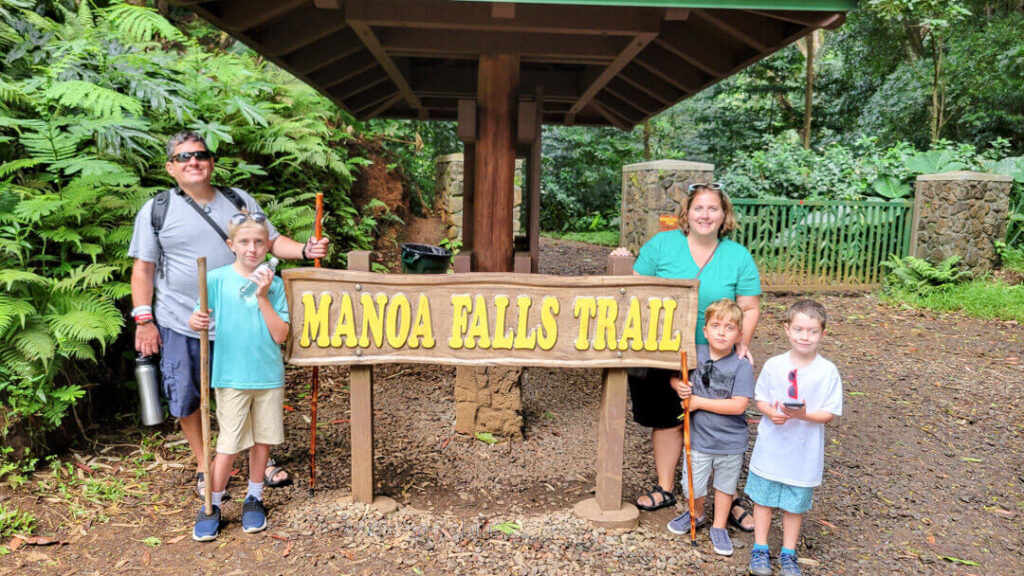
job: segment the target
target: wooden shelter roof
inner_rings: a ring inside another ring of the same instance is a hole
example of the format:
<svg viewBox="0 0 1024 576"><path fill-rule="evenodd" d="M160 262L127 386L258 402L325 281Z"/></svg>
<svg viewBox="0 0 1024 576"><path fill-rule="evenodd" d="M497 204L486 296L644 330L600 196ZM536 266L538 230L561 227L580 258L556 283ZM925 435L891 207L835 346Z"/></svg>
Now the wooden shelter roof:
<svg viewBox="0 0 1024 576"><path fill-rule="evenodd" d="M169 0L191 10L304 81L359 118L387 117L456 120L459 100L476 99L479 54L512 54L520 57L520 99L531 100L539 89L543 95L544 123L611 125L627 129L820 28L836 28L856 5L856 0L584 0L530 0L515 3L478 1L424 0Z"/></svg>

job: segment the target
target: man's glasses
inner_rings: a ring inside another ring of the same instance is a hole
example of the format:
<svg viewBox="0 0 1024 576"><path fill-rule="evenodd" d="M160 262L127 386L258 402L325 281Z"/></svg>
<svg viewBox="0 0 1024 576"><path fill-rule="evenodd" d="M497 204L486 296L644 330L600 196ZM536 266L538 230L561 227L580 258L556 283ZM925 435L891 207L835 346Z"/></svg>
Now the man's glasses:
<svg viewBox="0 0 1024 576"><path fill-rule="evenodd" d="M183 152L171 155L170 159L178 163L187 163L190 159L194 158L200 161L206 161L213 158L213 154L206 150L197 150L199 151Z"/></svg>
<svg viewBox="0 0 1024 576"><path fill-rule="evenodd" d="M711 375L714 368L714 361L709 359L703 364L703 368L701 372L701 382L705 388L709 388L711 379Z"/></svg>
<svg viewBox="0 0 1024 576"><path fill-rule="evenodd" d="M713 182L709 183L696 183L688 185L688 191L691 193L701 189L720 190L723 188L722 184L717 182Z"/></svg>
<svg viewBox="0 0 1024 576"><path fill-rule="evenodd" d="M788 373L788 381L791 383L787 391L789 397L794 399L798 399L797 375L797 371L798 370L794 369Z"/></svg>
<svg viewBox="0 0 1024 576"><path fill-rule="evenodd" d="M268 218L262 213L251 213L241 212L233 215L230 219L230 223L237 226L243 224L248 220L258 224L266 222Z"/></svg>

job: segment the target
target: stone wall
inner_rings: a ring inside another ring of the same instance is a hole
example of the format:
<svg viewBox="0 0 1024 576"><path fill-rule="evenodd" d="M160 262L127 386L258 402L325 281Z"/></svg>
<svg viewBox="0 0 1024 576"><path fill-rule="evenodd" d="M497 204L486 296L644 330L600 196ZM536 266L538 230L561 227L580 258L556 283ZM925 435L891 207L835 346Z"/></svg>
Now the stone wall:
<svg viewBox="0 0 1024 576"><path fill-rule="evenodd" d="M1009 197L1012 181L1010 177L994 174L971 172L948 172L943 174L923 175L917 178L915 189L914 219L911 242L911 255L937 263L951 256L960 256L963 267L981 271L992 269L998 265L998 256L993 243L1003 238L1007 224Z"/></svg>
<svg viewBox="0 0 1024 576"><path fill-rule="evenodd" d="M435 161L436 165L436 194L440 195L443 212L442 217L446 230L447 238L451 240L462 240L463 213L464 161L462 152L438 157ZM516 159L515 176L513 226L513 230L517 232L521 229L520 211L522 202L523 159Z"/></svg>
<svg viewBox="0 0 1024 576"><path fill-rule="evenodd" d="M524 370L520 368L498 367L469 367L457 369L455 389L456 413L455 431L461 433L489 432L521 438L523 421L521 414L522 404L520 383Z"/></svg>
<svg viewBox="0 0 1024 576"><path fill-rule="evenodd" d="M712 182L714 165L703 163L674 160L660 160L627 165L622 168L622 195L620 245L627 247L635 256L643 244L663 228L675 228L674 220L691 184L699 182Z"/></svg>

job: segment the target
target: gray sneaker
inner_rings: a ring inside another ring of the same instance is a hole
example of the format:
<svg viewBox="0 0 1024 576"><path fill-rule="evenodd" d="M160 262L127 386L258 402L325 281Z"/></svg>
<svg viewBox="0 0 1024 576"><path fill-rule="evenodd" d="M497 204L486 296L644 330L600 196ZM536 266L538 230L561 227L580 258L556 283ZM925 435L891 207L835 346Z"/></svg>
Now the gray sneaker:
<svg viewBox="0 0 1024 576"><path fill-rule="evenodd" d="M760 550L754 549L751 553L751 558L749 568L749 574L752 576L772 576L772 572L769 553L767 550Z"/></svg>
<svg viewBox="0 0 1024 576"><path fill-rule="evenodd" d="M730 556L735 552L727 529L711 527L709 531L711 540L715 553L724 556Z"/></svg>
<svg viewBox="0 0 1024 576"><path fill-rule="evenodd" d="M779 560L782 576L801 576L801 572L795 555L791 554L780 554Z"/></svg>

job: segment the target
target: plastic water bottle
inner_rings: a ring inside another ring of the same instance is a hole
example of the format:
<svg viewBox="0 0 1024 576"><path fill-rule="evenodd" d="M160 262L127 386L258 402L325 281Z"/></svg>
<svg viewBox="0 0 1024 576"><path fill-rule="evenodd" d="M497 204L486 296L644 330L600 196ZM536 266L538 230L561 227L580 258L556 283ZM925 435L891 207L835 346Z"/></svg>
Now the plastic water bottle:
<svg viewBox="0 0 1024 576"><path fill-rule="evenodd" d="M260 264L248 279L240 288L238 293L241 298L249 298L253 296L257 289L257 284L255 277L258 272L263 269L268 269L273 275L279 262L277 258L271 257L269 261L264 262Z"/></svg>
<svg viewBox="0 0 1024 576"><path fill-rule="evenodd" d="M156 359L151 356L140 356L136 360L135 374L138 388L141 423L147 426L154 426L163 422L164 418L159 396L159 378L156 366Z"/></svg>

